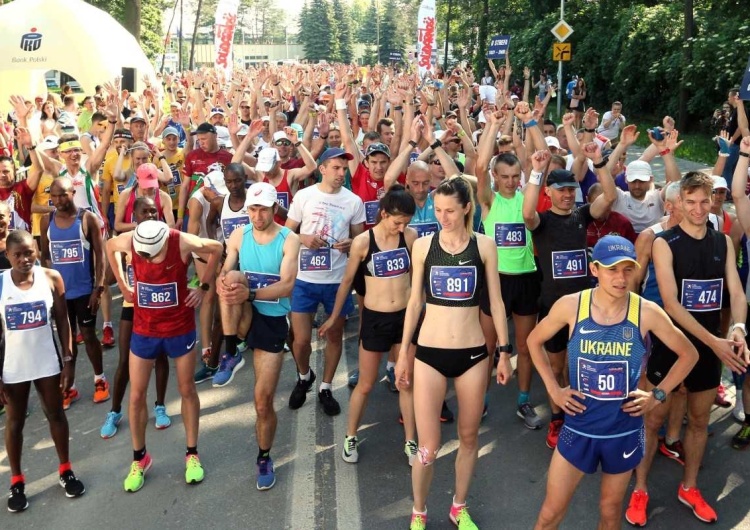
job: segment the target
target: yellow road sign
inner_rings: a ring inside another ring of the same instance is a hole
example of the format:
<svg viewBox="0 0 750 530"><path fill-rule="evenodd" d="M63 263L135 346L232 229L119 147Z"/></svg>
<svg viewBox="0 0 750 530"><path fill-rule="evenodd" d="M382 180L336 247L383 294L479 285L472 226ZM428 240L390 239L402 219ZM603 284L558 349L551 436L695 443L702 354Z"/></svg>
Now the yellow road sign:
<svg viewBox="0 0 750 530"><path fill-rule="evenodd" d="M561 20L550 30L553 34L560 42L564 42L573 32L573 28L563 20Z"/></svg>
<svg viewBox="0 0 750 530"><path fill-rule="evenodd" d="M553 61L561 61L566 62L571 60L572 54L572 47L571 43L553 43Z"/></svg>

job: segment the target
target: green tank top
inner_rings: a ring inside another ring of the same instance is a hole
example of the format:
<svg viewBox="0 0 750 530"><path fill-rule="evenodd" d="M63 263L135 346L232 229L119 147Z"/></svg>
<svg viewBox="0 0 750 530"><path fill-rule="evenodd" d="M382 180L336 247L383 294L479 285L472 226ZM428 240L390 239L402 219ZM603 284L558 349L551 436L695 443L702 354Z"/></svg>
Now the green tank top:
<svg viewBox="0 0 750 530"><path fill-rule="evenodd" d="M495 193L495 197L489 212L483 222L485 234L494 239L498 249L498 272L506 274L523 274L537 271L534 259L531 232L525 227L522 210L523 204L523 194L517 191L513 199L506 199L499 193Z"/></svg>

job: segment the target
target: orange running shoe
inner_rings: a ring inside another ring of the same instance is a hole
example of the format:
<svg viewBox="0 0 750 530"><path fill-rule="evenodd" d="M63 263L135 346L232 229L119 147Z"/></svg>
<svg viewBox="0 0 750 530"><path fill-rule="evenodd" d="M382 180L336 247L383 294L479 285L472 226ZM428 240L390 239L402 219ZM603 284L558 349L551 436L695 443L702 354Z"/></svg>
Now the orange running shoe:
<svg viewBox="0 0 750 530"><path fill-rule="evenodd" d="M563 420L551 420L548 430L548 433L546 437L546 443L547 447L554 450L558 442L559 434L563 426L564 422Z"/></svg>
<svg viewBox="0 0 750 530"><path fill-rule="evenodd" d="M103 347L114 347L115 343L113 328L111 326L107 326L103 328L103 336L101 342Z"/></svg>
<svg viewBox="0 0 750 530"><path fill-rule="evenodd" d="M94 403L100 403L108 401L110 398L109 385L107 379L101 379L95 383L95 390L93 399Z"/></svg>
<svg viewBox="0 0 750 530"><path fill-rule="evenodd" d="M698 488L691 488L685 489L681 482L678 491L678 500L685 505L691 508L695 516L701 521L707 523L712 523L716 522L718 518L716 513L703 498Z"/></svg>
<svg viewBox="0 0 750 530"><path fill-rule="evenodd" d="M77 389L71 387L71 389L63 393L63 409L68 410L72 404L80 399L80 395Z"/></svg>
<svg viewBox="0 0 750 530"><path fill-rule="evenodd" d="M80 344L79 345L84 343L84 338L81 332L79 331L78 331L75 338L76 344Z"/></svg>
<svg viewBox="0 0 750 530"><path fill-rule="evenodd" d="M647 522L647 509L649 497L648 493L642 490L634 490L631 496L629 504L625 514L625 518L631 525L641 527L645 526Z"/></svg>

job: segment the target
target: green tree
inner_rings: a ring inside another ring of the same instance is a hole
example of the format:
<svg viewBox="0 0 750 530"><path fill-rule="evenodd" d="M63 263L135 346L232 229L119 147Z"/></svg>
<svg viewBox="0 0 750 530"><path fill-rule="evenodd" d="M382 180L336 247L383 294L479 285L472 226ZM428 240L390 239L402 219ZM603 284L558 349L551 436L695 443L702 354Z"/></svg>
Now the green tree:
<svg viewBox="0 0 750 530"><path fill-rule="evenodd" d="M336 53L334 25L333 20L333 9L331 3L327 0L309 0L303 7L299 20L299 29L298 40L303 45L306 59L312 61L318 61L323 60L330 61Z"/></svg>
<svg viewBox="0 0 750 530"><path fill-rule="evenodd" d="M136 37L147 56L152 59L163 51L164 41L164 33L162 27L162 16L165 11L174 7L174 0L86 0L91 4L110 14Z"/></svg>
<svg viewBox="0 0 750 530"><path fill-rule="evenodd" d="M404 53L406 45L405 23L401 12L403 5L397 0L385 0L385 7L383 15L380 21L380 45L378 51L378 63L387 63L390 52L396 51Z"/></svg>
<svg viewBox="0 0 750 530"><path fill-rule="evenodd" d="M333 59L346 63L351 63L354 55L353 46L352 19L349 8L339 0L332 0L332 6L336 31L336 41L338 45L337 56Z"/></svg>

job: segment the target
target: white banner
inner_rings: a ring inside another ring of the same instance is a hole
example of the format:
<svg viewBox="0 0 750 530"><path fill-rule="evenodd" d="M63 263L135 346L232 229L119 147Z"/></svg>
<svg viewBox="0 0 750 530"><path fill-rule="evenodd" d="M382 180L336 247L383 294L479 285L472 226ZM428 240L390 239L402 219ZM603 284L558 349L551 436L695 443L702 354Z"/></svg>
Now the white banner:
<svg viewBox="0 0 750 530"><path fill-rule="evenodd" d="M433 55L435 52L436 33L437 29L436 22L436 15L435 0L423 0L418 11L418 29L416 57L418 66L418 71L421 78L425 73L431 70L432 66Z"/></svg>
<svg viewBox="0 0 750 530"><path fill-rule="evenodd" d="M216 51L215 68L225 70L229 79L232 69L232 50L234 34L237 23L237 14L240 0L219 0L217 7L215 19L215 43Z"/></svg>

